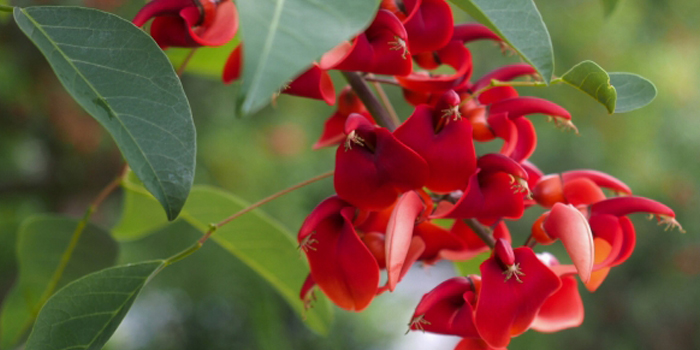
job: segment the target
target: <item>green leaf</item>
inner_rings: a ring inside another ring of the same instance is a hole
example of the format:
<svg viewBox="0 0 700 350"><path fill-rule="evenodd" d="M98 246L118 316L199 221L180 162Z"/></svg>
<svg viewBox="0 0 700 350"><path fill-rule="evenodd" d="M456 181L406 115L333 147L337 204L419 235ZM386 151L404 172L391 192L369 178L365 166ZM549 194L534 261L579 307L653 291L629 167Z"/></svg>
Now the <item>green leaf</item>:
<svg viewBox="0 0 700 350"><path fill-rule="evenodd" d="M51 297L41 311L26 345L26 350L62 350L75 349L96 350L101 349L119 325L143 287L164 265L164 261L153 261L110 268L93 273L71 283Z"/></svg>
<svg viewBox="0 0 700 350"><path fill-rule="evenodd" d="M628 73L611 72L609 74L611 83L615 88L617 92L617 103L615 109L615 113L622 113L632 111L643 107L652 102L657 94L657 90L655 86L652 82L645 78L636 74Z"/></svg>
<svg viewBox="0 0 700 350"><path fill-rule="evenodd" d="M588 60L580 63L573 67L560 77L563 81L571 85L584 92L605 106L609 113L614 113L616 104L617 94L616 90L610 83L610 78L607 72L594 62Z"/></svg>
<svg viewBox="0 0 700 350"><path fill-rule="evenodd" d="M349 39L368 26L375 15L379 0L260 0L258 1L237 1L239 13L242 40L244 44L243 75L243 89L238 101L244 114L253 113L267 104L280 87L309 67L313 61L343 41Z"/></svg>
<svg viewBox="0 0 700 350"><path fill-rule="evenodd" d="M299 298L298 293L310 270L297 247L297 243L291 233L260 210L256 209L234 220L218 229L211 239L249 266L274 287L297 313L303 317L310 328L321 334L327 334L333 317L330 303L324 298L319 298L313 309L304 312L303 302ZM209 229L208 224L218 222L248 206L244 201L221 190L206 186L194 186L190 197L181 214L181 219L185 220L204 233ZM127 194L127 204L135 207L126 207L118 226L117 237L129 239L146 235L167 224L164 220L157 225L158 221L147 224L151 232L136 229L133 238L125 228L130 227L136 228L140 223L149 222L149 213L156 204L153 198L144 194L137 184L126 182L124 188ZM141 196L139 200L128 201L130 196L134 198Z"/></svg>
<svg viewBox="0 0 700 350"><path fill-rule="evenodd" d="M554 60L551 39L545 24L533 0L450 0L479 22L487 26L500 36L508 44L520 54L522 58L533 66L540 74L545 82L549 83L554 70Z"/></svg>
<svg viewBox="0 0 700 350"><path fill-rule="evenodd" d="M230 54L240 43L239 36L237 36L226 45L215 47L201 47L196 50L187 64L185 72L193 73L217 79L221 79L225 64ZM175 67L180 67L190 53L194 49L182 48L168 48L167 55Z"/></svg>
<svg viewBox="0 0 700 350"><path fill-rule="evenodd" d="M467 276L473 274L480 274L479 268L482 263L489 258L491 252L485 252L476 256L471 259L463 261L455 261L453 264L458 275L463 276Z"/></svg>
<svg viewBox="0 0 700 350"><path fill-rule="evenodd" d="M602 0L603 9L604 11L604 15L607 17L611 15L619 4L619 0Z"/></svg>
<svg viewBox="0 0 700 350"><path fill-rule="evenodd" d="M119 241L128 241L140 239L168 223L167 219L163 216L160 208L153 203L157 201L151 194L147 192L140 182L133 175L131 171L125 178L122 184L124 190L122 218L112 230L112 236Z"/></svg>
<svg viewBox="0 0 700 350"><path fill-rule="evenodd" d="M128 163L149 190L163 206L169 219L175 219L184 204L193 181L195 165L195 131L189 104L180 82L167 58L151 37L128 21L109 13L86 8L50 6L42 7L15 8L14 17L21 30L29 37L45 56L62 84L80 105L109 131Z"/></svg>
<svg viewBox="0 0 700 350"><path fill-rule="evenodd" d="M40 304L51 284L54 273L71 241L74 232L78 224L77 220L55 216L36 216L25 220L18 233L17 252L19 275L17 282L13 287L3 305L0 321L0 346L4 349L8 349L22 339L28 330L41 306ZM59 287L85 274L113 265L117 256L117 246L106 231L89 224L83 232L57 285Z"/></svg>

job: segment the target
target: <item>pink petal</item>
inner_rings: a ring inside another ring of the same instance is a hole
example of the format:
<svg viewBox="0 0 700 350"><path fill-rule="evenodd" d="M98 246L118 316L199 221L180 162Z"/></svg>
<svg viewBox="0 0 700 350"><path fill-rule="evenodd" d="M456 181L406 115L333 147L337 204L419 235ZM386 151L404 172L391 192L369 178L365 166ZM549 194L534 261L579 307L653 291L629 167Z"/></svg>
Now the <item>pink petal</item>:
<svg viewBox="0 0 700 350"><path fill-rule="evenodd" d="M413 234L416 219L424 209L424 205L419 195L413 191L408 191L399 200L395 207L389 220L386 237L386 261L388 277L388 285L390 290L393 291L399 279L409 248Z"/></svg>
<svg viewBox="0 0 700 350"><path fill-rule="evenodd" d="M594 261L594 244L591 229L586 218L573 206L560 203L556 203L553 207L543 226L546 232L550 237L560 239L564 245L576 268L582 281L586 283L589 281L593 267Z"/></svg>

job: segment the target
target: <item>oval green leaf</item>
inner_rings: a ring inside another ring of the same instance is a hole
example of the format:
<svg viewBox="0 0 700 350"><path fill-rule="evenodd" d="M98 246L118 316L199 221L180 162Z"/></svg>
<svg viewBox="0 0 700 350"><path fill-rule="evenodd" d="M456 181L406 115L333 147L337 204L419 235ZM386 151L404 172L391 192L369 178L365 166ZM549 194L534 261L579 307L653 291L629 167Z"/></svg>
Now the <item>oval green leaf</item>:
<svg viewBox="0 0 700 350"><path fill-rule="evenodd" d="M503 40L516 50L521 57L538 71L545 83L549 84L554 70L554 58L550 35L540 13L533 0L450 0L479 22L487 26L500 36Z"/></svg>
<svg viewBox="0 0 700 350"><path fill-rule="evenodd" d="M51 7L15 8L14 17L21 30L28 36L45 56L62 84L79 104L109 131L130 166L164 208L170 221L176 217L184 204L192 184L195 166L195 131L189 104L179 80L167 58L150 36L129 22L115 15L93 9L72 7Z"/></svg>
<svg viewBox="0 0 700 350"><path fill-rule="evenodd" d="M41 216L30 217L23 223L18 232L17 255L20 276L3 304L0 320L0 345L2 349L9 349L25 336L41 307L51 290L87 274L113 265L117 258L118 246L105 230L93 225L88 225L82 233L59 280L53 281L54 274L65 252L71 244L71 240L78 224L78 220L54 216Z"/></svg>
<svg viewBox="0 0 700 350"><path fill-rule="evenodd" d="M312 309L304 311L304 306L298 295L300 289L309 271L308 266L297 248L297 243L292 234L273 219L257 209L243 215L218 229L211 239L249 266L273 286L294 310L304 319L307 326L320 334L327 334L333 317L333 311L327 299L319 298ZM181 218L204 233L209 229L209 224L218 222L248 206L246 202L222 190L205 186L194 186L189 199L181 214ZM156 205L155 199L147 193L136 183L125 181L123 185L127 198L122 217L113 234L119 239L130 240L143 237L168 224L165 220L148 222L150 215ZM144 227L138 228L144 223L148 223Z"/></svg>
<svg viewBox="0 0 700 350"><path fill-rule="evenodd" d="M617 93L615 87L611 86L609 74L593 61L588 60L580 63L573 67L563 75L561 77L562 80L587 94L605 106L610 114L614 113L616 109L616 105Z"/></svg>
<svg viewBox="0 0 700 350"><path fill-rule="evenodd" d="M65 350L72 349L99 350L109 339L123 319L144 285L159 271L164 267L164 261L152 261L142 263L109 268L88 275L69 284L50 298L42 309L26 345L26 350Z"/></svg>
<svg viewBox="0 0 700 350"><path fill-rule="evenodd" d="M654 84L644 77L631 73L609 72L610 82L615 88L617 92L617 101L615 109L615 113L622 113L632 111L644 107L653 101L657 94L657 90Z"/></svg>
<svg viewBox="0 0 700 350"><path fill-rule="evenodd" d="M379 0L266 0L262 1L237 1L240 18L244 58L242 80L243 88L238 100L244 114L252 113L269 103L274 93L278 92L280 87L309 67L313 61L343 41L349 39L369 25L375 14L378 7Z"/></svg>

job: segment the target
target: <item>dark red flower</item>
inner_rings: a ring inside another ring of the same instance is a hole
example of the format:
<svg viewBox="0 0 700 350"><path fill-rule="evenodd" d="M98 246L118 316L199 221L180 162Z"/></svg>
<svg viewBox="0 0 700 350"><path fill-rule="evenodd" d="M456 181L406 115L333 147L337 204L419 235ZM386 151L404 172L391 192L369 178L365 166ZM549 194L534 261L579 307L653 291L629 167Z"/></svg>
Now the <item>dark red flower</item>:
<svg viewBox="0 0 700 350"><path fill-rule="evenodd" d="M230 41L236 34L238 27L238 21L236 8L233 2L229 0L218 1L210 0L154 0L145 5L134 18L133 23L138 26L143 26L149 19L154 18L151 28L151 34L162 49L172 46L181 47L220 46Z"/></svg>
<svg viewBox="0 0 700 350"><path fill-rule="evenodd" d="M428 177L428 166L424 159L397 139L393 134L386 129L373 125L364 117L358 114L351 114L347 119L345 127L346 141L337 149L334 182L335 190L339 196L353 205L363 210L380 210L394 203L399 194L412 189L418 189L424 186Z"/></svg>

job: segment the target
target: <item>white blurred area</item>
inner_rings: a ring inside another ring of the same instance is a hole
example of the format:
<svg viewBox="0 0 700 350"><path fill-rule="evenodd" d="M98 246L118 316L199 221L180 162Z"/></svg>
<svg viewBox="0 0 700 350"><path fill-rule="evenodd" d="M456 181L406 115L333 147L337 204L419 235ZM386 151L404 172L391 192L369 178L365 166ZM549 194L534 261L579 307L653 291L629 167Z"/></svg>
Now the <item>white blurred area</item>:
<svg viewBox="0 0 700 350"><path fill-rule="evenodd" d="M396 336L389 350L452 350L459 341L460 337L442 335L416 331L406 332L415 308L423 295L445 280L455 276L455 271L452 263L443 262L435 265L422 267L417 263L397 286L393 293L387 292L376 298L370 307L358 316L362 316L365 322L370 323L384 334L392 334Z"/></svg>

